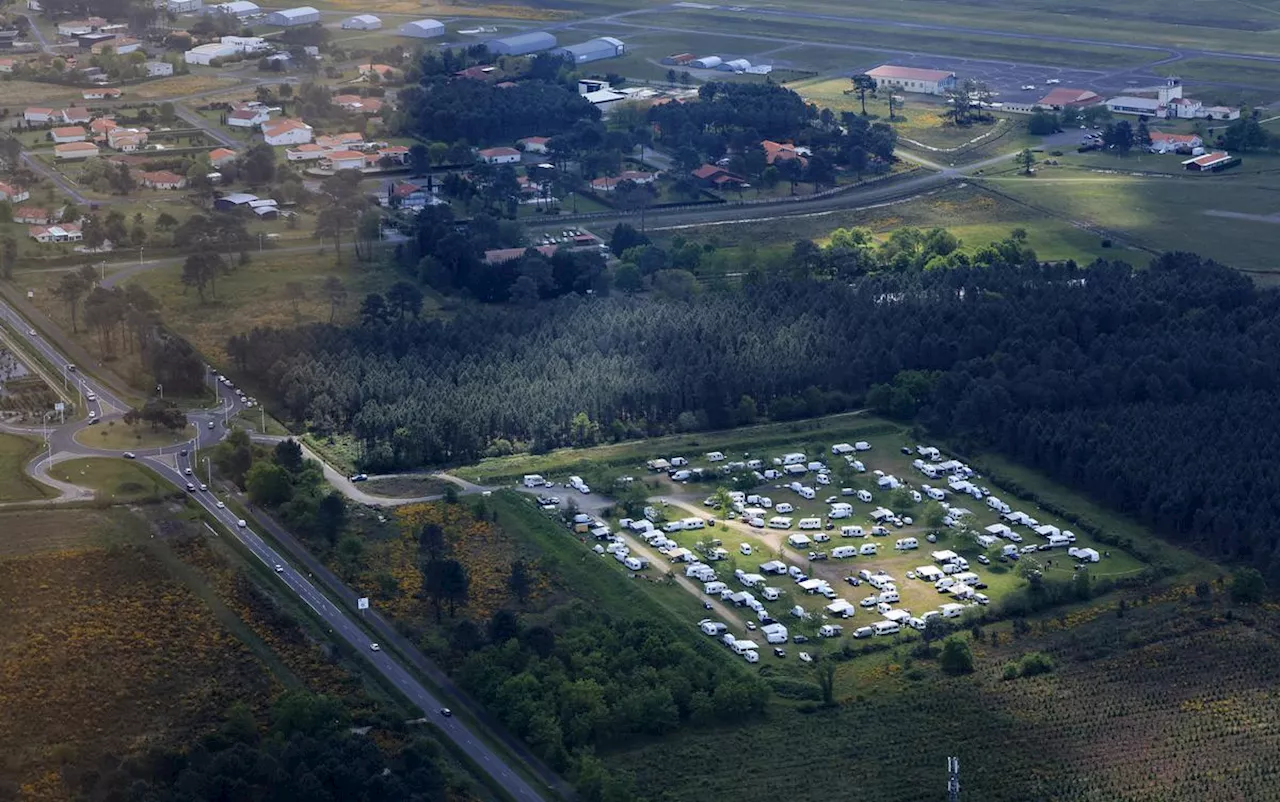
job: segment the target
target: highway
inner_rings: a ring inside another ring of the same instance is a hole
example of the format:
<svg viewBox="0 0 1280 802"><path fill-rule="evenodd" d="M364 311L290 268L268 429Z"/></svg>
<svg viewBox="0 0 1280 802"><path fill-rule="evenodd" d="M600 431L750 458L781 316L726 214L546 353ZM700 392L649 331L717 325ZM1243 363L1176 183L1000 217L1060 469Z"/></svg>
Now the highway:
<svg viewBox="0 0 1280 802"><path fill-rule="evenodd" d="M136 451L138 461L185 492L259 560L275 573L283 585L311 608L334 635L360 654L392 685L423 711L429 721L511 796L521 802L541 802L545 797L518 773L461 719L441 713L445 704L423 686L387 651L373 648L374 642L355 620L326 597L311 581L249 526L222 504L212 491L199 489L201 480L196 474L205 463L191 464L201 456L190 451L191 441L182 444ZM68 387L73 380L86 397L91 391L97 400L84 402L99 416L115 417L130 407L120 396L81 370L67 371L67 359L8 304L0 302L0 315L32 349L67 376ZM242 408L242 403L232 387L218 383L222 406L188 414L196 429L192 441L202 449L215 445L228 431L223 422ZM65 456L122 456L123 452L86 446L74 439L74 433L90 424L83 420L49 429L51 452ZM34 475L44 456L27 465Z"/></svg>

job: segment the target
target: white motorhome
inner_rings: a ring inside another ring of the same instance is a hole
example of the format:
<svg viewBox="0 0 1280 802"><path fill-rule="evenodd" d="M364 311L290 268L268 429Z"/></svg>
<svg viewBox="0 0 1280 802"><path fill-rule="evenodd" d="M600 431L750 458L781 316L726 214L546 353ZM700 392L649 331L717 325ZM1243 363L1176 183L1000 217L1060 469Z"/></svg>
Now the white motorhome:
<svg viewBox="0 0 1280 802"><path fill-rule="evenodd" d="M861 472L866 472L866 468L864 464L859 460L853 460L850 464L856 472L863 473Z"/></svg>
<svg viewBox="0 0 1280 802"><path fill-rule="evenodd" d="M695 517L683 518L684 530L696 530L705 528L706 524L705 520Z"/></svg>
<svg viewBox="0 0 1280 802"><path fill-rule="evenodd" d="M896 603L900 601L900 596L897 590L893 589L880 592L878 599L880 603Z"/></svg>
<svg viewBox="0 0 1280 802"><path fill-rule="evenodd" d="M856 498L863 503L871 503L873 499L872 494L868 491L864 489L857 490Z"/></svg>
<svg viewBox="0 0 1280 802"><path fill-rule="evenodd" d="M1084 548L1070 547L1068 550L1068 555L1083 562L1099 562L1100 556L1096 550L1091 548Z"/></svg>
<svg viewBox="0 0 1280 802"><path fill-rule="evenodd" d="M771 644L786 643L789 635L787 628L782 624L778 623L774 623L763 626L760 631L765 635L767 642Z"/></svg>
<svg viewBox="0 0 1280 802"><path fill-rule="evenodd" d="M923 581L934 582L941 578L944 574L941 570L934 566L922 566L915 569L916 576Z"/></svg>
<svg viewBox="0 0 1280 802"><path fill-rule="evenodd" d="M816 492L814 488L807 486L802 486L797 491L799 495L807 500L813 500L816 496Z"/></svg>
<svg viewBox="0 0 1280 802"><path fill-rule="evenodd" d="M842 559L854 557L858 554L858 548L855 546L839 546L831 549L830 554L833 559Z"/></svg>
<svg viewBox="0 0 1280 802"><path fill-rule="evenodd" d="M533 474L523 476L523 485L527 488L532 488L541 487L547 484L546 480L541 475Z"/></svg>
<svg viewBox="0 0 1280 802"><path fill-rule="evenodd" d="M675 467L684 467L689 465L687 458L681 457L674 457L670 459L670 464Z"/></svg>
<svg viewBox="0 0 1280 802"><path fill-rule="evenodd" d="M839 519L851 517L853 513L853 509L851 504L840 502L831 504L828 517L832 519Z"/></svg>
<svg viewBox="0 0 1280 802"><path fill-rule="evenodd" d="M646 567L647 563L636 557L628 556L622 561L625 567L632 571L638 571Z"/></svg>
<svg viewBox="0 0 1280 802"><path fill-rule="evenodd" d="M895 544L895 549L901 551L917 549L919 545L917 538L912 537L898 539Z"/></svg>
<svg viewBox="0 0 1280 802"><path fill-rule="evenodd" d="M787 466L806 462L806 456L802 453L794 452L785 454L781 458L781 464Z"/></svg>
<svg viewBox="0 0 1280 802"><path fill-rule="evenodd" d="M900 631L899 624L893 621L879 621L872 625L875 634L881 636L894 634Z"/></svg>
<svg viewBox="0 0 1280 802"><path fill-rule="evenodd" d="M750 640L742 639L736 639L731 648L732 648L735 653L740 655L759 649L758 644Z"/></svg>
<svg viewBox="0 0 1280 802"><path fill-rule="evenodd" d="M719 636L726 632L727 627L724 623L712 621L708 619L704 619L699 625L701 631L708 636Z"/></svg>
<svg viewBox="0 0 1280 802"><path fill-rule="evenodd" d="M831 446L831 453L836 456L839 456L853 453L855 449L850 443L839 443Z"/></svg>
<svg viewBox="0 0 1280 802"><path fill-rule="evenodd" d="M780 502L774 507L774 511L781 514L790 513L794 511L794 506L787 502Z"/></svg>
<svg viewBox="0 0 1280 802"><path fill-rule="evenodd" d="M773 560L764 563L759 566L760 573L768 574L787 574L787 564L777 560Z"/></svg>
<svg viewBox="0 0 1280 802"><path fill-rule="evenodd" d="M947 592L956 585L956 581L953 577L947 576L938 580L933 584L936 590L941 593L945 593Z"/></svg>
<svg viewBox="0 0 1280 802"><path fill-rule="evenodd" d="M859 441L854 444L854 449L857 451L866 451L871 449L871 445L865 441Z"/></svg>
<svg viewBox="0 0 1280 802"><path fill-rule="evenodd" d="M705 458L710 462L717 462L725 460L725 456L722 452L716 451L705 453Z"/></svg>
<svg viewBox="0 0 1280 802"><path fill-rule="evenodd" d="M775 516L769 520L768 525L769 528L778 529L789 529L792 525L792 518L783 516Z"/></svg>
<svg viewBox="0 0 1280 802"><path fill-rule="evenodd" d="M852 525L841 526L840 533L842 537L864 537L865 533L862 526Z"/></svg>
<svg viewBox="0 0 1280 802"><path fill-rule="evenodd" d="M820 530L822 527L822 518L810 517L808 518L801 518L798 523L798 528L802 530Z"/></svg>
<svg viewBox="0 0 1280 802"><path fill-rule="evenodd" d="M808 548L813 543L807 535L797 533L787 536L787 544L797 549Z"/></svg>
<svg viewBox="0 0 1280 802"><path fill-rule="evenodd" d="M859 554L864 556L875 555L878 550L878 544L874 543L864 543L859 549Z"/></svg>
<svg viewBox="0 0 1280 802"><path fill-rule="evenodd" d="M980 578L976 573L970 572L964 572L953 575L952 579L969 586L976 585L980 582Z"/></svg>
<svg viewBox="0 0 1280 802"><path fill-rule="evenodd" d="M761 589L761 594L767 601L776 601L780 596L780 590L772 587L765 587Z"/></svg>
<svg viewBox="0 0 1280 802"><path fill-rule="evenodd" d="M670 478L674 481L678 482L682 482L686 481L692 477L692 472L687 469L682 469L674 471L670 474Z"/></svg>
<svg viewBox="0 0 1280 802"><path fill-rule="evenodd" d="M963 612L965 608L964 605L953 603L940 605L939 610L944 618L955 618L960 616Z"/></svg>
<svg viewBox="0 0 1280 802"><path fill-rule="evenodd" d="M803 464L792 464L784 466L784 471L786 474L795 476L802 475L808 471Z"/></svg>
<svg viewBox="0 0 1280 802"><path fill-rule="evenodd" d="M1071 541L1063 535L1059 534L1049 536L1047 543L1050 547L1066 547L1070 545Z"/></svg>
<svg viewBox="0 0 1280 802"><path fill-rule="evenodd" d="M988 496L986 500L988 507L1002 514L1007 514L1011 512L1009 505L998 498L994 496Z"/></svg>
<svg viewBox="0 0 1280 802"><path fill-rule="evenodd" d="M724 581L712 581L704 584L704 592L708 595L718 595L729 587L727 585Z"/></svg>
<svg viewBox="0 0 1280 802"><path fill-rule="evenodd" d="M834 624L827 624L821 626L818 631L819 637L828 638L841 636L843 629L842 625Z"/></svg>

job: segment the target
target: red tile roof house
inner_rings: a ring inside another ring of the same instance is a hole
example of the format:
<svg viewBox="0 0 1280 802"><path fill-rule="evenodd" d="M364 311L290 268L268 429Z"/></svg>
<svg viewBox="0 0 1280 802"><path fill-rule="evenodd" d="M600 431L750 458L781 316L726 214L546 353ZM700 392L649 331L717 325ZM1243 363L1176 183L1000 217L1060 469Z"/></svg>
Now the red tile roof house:
<svg viewBox="0 0 1280 802"><path fill-rule="evenodd" d="M525 151L531 153L546 154L548 150L548 145L550 141L550 137L532 136L517 140L517 144L522 145Z"/></svg>
<svg viewBox="0 0 1280 802"><path fill-rule="evenodd" d="M15 209L13 213L13 222L17 223L33 225L46 225L58 219L58 216L50 212L50 210L44 208L31 206L20 206Z"/></svg>
<svg viewBox="0 0 1280 802"><path fill-rule="evenodd" d="M657 174L653 173L634 171L625 171L617 176L605 177L594 179L591 184L593 190L607 192L613 192L622 181L631 181L637 184L648 184L656 180Z"/></svg>
<svg viewBox="0 0 1280 802"><path fill-rule="evenodd" d="M746 183L744 178L733 174L721 167L709 164L705 164L691 173L693 177L705 185L720 187L736 184L740 185Z"/></svg>
<svg viewBox="0 0 1280 802"><path fill-rule="evenodd" d="M31 107L24 110L23 118L25 123L47 123L53 121L55 118L60 120L62 115L56 110L51 108L37 107Z"/></svg>
<svg viewBox="0 0 1280 802"><path fill-rule="evenodd" d="M52 129L50 133L52 140L57 143L84 142L87 138L87 133L84 127L80 126L67 126Z"/></svg>
<svg viewBox="0 0 1280 802"><path fill-rule="evenodd" d="M235 151L227 148L218 148L213 150L208 154L211 165L217 167L234 160L237 157Z"/></svg>
<svg viewBox="0 0 1280 802"><path fill-rule="evenodd" d="M61 114L62 119L68 124L87 124L92 120L93 116L87 109L71 107L63 110Z"/></svg>
<svg viewBox="0 0 1280 802"><path fill-rule="evenodd" d="M157 189L172 190L183 189L186 185L186 178L170 171L141 172L139 176L139 183L146 187Z"/></svg>
<svg viewBox="0 0 1280 802"><path fill-rule="evenodd" d="M768 140L762 140L761 145L765 152L767 164L772 165L778 160L787 161L795 159L803 166L807 166L808 160L794 145L787 143L780 143Z"/></svg>
<svg viewBox="0 0 1280 802"><path fill-rule="evenodd" d="M521 160L521 154L518 150L508 147L497 147L478 151L477 155L480 160L488 164L506 164L519 163Z"/></svg>
<svg viewBox="0 0 1280 802"><path fill-rule="evenodd" d="M8 201L11 203L19 203L29 199L30 193L27 189L13 185L4 182L0 182L0 201Z"/></svg>

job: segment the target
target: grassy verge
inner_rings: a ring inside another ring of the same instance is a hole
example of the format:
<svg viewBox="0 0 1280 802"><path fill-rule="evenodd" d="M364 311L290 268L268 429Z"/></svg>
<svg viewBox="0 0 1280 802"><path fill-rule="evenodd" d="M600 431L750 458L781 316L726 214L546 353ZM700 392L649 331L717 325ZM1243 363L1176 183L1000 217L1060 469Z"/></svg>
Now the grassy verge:
<svg viewBox="0 0 1280 802"><path fill-rule="evenodd" d="M119 421L109 421L92 427L84 428L75 434L76 441L83 445L95 448L116 450L153 448L177 445L190 440L193 436L189 427L179 432L161 431L154 431L148 426L131 426Z"/></svg>
<svg viewBox="0 0 1280 802"><path fill-rule="evenodd" d="M157 500L176 494L172 485L138 463L121 459L86 458L60 462L50 468L50 475L59 480L94 490L98 499L115 503L128 503Z"/></svg>
<svg viewBox="0 0 1280 802"><path fill-rule="evenodd" d="M369 494L391 498L411 498L441 495L451 483L431 476L414 476L407 475L372 479L362 485L360 489Z"/></svg>
<svg viewBox="0 0 1280 802"><path fill-rule="evenodd" d="M25 466L41 451L42 445L34 439L6 433L0 433L0 499L7 502L28 501L50 498L57 495L53 489L33 479L25 473Z"/></svg>

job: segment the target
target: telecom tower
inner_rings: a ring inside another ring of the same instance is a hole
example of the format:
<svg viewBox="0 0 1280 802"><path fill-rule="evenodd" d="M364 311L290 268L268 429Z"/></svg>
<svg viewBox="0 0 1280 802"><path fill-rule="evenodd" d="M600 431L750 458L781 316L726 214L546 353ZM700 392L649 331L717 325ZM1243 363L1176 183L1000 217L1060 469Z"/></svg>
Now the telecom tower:
<svg viewBox="0 0 1280 802"><path fill-rule="evenodd" d="M960 798L960 769L958 757L948 757L947 761L948 765L948 802L959 802Z"/></svg>

